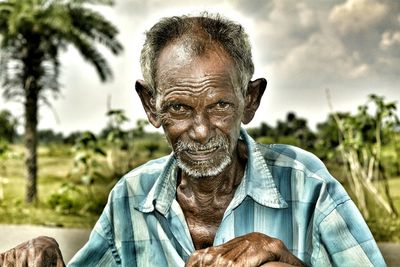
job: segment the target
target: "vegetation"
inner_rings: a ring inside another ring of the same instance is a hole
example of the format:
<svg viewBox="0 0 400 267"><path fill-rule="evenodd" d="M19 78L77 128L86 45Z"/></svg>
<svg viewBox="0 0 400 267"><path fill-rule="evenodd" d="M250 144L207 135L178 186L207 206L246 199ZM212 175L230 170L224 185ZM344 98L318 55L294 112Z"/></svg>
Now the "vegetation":
<svg viewBox="0 0 400 267"><path fill-rule="evenodd" d="M66 226L89 227L93 225L106 202L109 191L122 175L131 169L151 159L170 153L170 149L164 137L158 133L149 133L145 131L146 121L139 119L133 129L126 129L127 118L123 110L111 109L107 112L108 124L98 135L90 132L75 132L67 136L48 130L39 131L39 135L42 139L42 144L39 148L39 188L40 198L34 206L24 204L22 188L23 182L22 165L23 151L20 144L7 141L0 142L0 223L29 223ZM362 212L377 240L400 242L400 219L396 216L400 206L400 125L397 116L397 107L395 103L387 102L381 97L371 95L366 103L360 107L356 114L342 113L331 113L325 122L319 124L316 131L311 131L305 119L297 117L295 113L289 113L284 120L278 122L275 127L262 123L257 127L248 129L250 134L262 143L286 143L296 145L313 152L323 159L334 176L338 178L346 188Z"/></svg>
<svg viewBox="0 0 400 267"><path fill-rule="evenodd" d="M18 123L17 119L13 117L10 111L6 110L2 110L1 112L0 110L0 126L1 124L0 131L0 139L4 140L8 142L13 142L17 135L17 133L16 128Z"/></svg>
<svg viewBox="0 0 400 267"><path fill-rule="evenodd" d="M379 97L375 95L369 95L369 101L375 110L373 114L367 113L370 107L369 103L359 106L357 114L340 118L339 116L333 115L338 127L340 133L339 142L337 149L348 171L347 179L349 187L355 198L360 210L367 219L370 217L370 205L368 205L366 195L370 193L373 202L388 212L390 216L397 217L397 211L394 205L390 192L388 180L388 175L385 169L384 160L382 150L384 144L398 146L397 142L391 142L391 140L395 140L398 135L397 128L400 124L396 112L396 104L391 102L385 103L383 97ZM394 153L399 152L395 148ZM399 158L399 154L394 158ZM378 189L382 188L382 192Z"/></svg>
<svg viewBox="0 0 400 267"><path fill-rule="evenodd" d="M38 150L39 160L38 201L33 205L25 204L23 188L24 183L23 174L23 147L19 144L8 144L7 152L3 153L0 163L8 168L5 173L0 167L0 176L6 179L2 186L4 194L0 202L0 223L31 224L38 224L54 226L75 227L92 227L104 207L109 192L121 176L119 172L125 173L129 170L149 160L149 156L158 157L170 153L169 147L162 135L157 133L148 133L131 139L131 161L127 164L117 165L120 169L122 165L128 169L113 170L108 162L109 153L115 149L114 144L110 143L106 138L102 138L89 132L82 132L74 145L66 143L65 145L61 139L58 143L40 145ZM124 156L127 151L119 151L123 154L113 155L115 162L128 160ZM158 151L151 151L147 149L149 142L158 147ZM142 130L135 128L125 132L131 136Z"/></svg>
<svg viewBox="0 0 400 267"><path fill-rule="evenodd" d="M1 39L0 46L1 53L0 78L3 82L4 97L9 98L17 98L23 102L25 114L24 118L25 158L27 184L26 191L26 202L30 203L36 200L37 162L37 151L38 137L37 130L39 101L49 104L48 92L58 95L60 87L58 81L60 64L59 59L60 51L65 49L69 45L74 46L80 53L84 59L94 66L102 81L109 79L112 74L109 65L97 48L95 44L101 44L107 48L114 54L118 54L123 48L116 38L118 31L110 22L99 13L89 8L87 4L103 4L111 1L97 0L72 0L68 1L46 0L5 0L0 2L0 35Z"/></svg>

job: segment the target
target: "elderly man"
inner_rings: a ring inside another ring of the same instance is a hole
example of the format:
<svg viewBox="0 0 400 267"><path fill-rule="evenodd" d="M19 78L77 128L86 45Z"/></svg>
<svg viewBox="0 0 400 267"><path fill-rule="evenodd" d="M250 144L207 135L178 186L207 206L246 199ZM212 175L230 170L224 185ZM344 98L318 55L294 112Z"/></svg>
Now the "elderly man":
<svg viewBox="0 0 400 267"><path fill-rule="evenodd" d="M125 175L110 193L108 204L92 232L89 241L72 259L70 266L277 266L386 266L370 232L358 210L340 184L330 175L325 167L315 156L298 148L285 145L257 145L241 126L251 121L259 105L266 86L266 79L251 80L254 68L248 38L241 26L218 16L204 14L197 17L178 17L164 18L149 30L141 56L141 62L144 79L136 81L136 89L151 124L162 128L173 150L172 155L151 161Z"/></svg>

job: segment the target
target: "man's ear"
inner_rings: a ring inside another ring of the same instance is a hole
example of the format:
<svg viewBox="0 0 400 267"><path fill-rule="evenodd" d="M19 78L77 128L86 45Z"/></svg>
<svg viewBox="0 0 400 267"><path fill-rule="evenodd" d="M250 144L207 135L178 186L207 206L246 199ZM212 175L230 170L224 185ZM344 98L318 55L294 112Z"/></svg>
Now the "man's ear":
<svg viewBox="0 0 400 267"><path fill-rule="evenodd" d="M158 128L161 126L161 122L157 114L156 104L156 100L150 90L149 87L145 81L141 80L137 80L135 84L135 87L136 91L140 98L144 109L147 115L149 121L154 127Z"/></svg>
<svg viewBox="0 0 400 267"><path fill-rule="evenodd" d="M247 94L245 100L245 106L242 121L245 124L249 123L253 118L260 104L260 102L267 85L267 83L266 79L262 78L261 78L254 81L250 81L247 90Z"/></svg>

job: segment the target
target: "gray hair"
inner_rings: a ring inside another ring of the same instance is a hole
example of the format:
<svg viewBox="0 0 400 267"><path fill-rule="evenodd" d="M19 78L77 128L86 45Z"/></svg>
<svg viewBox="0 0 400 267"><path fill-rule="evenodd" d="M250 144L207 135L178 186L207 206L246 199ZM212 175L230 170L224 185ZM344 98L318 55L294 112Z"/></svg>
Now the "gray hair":
<svg viewBox="0 0 400 267"><path fill-rule="evenodd" d="M203 38L198 35L200 29L208 39L221 45L231 58L235 64L243 96L246 96L248 83L252 77L254 72L254 65L252 59L251 48L248 36L241 25L223 17L218 14L213 14L203 13L199 16L176 16L163 18L148 31L146 33L146 37L141 54L140 62L143 76L150 88L152 95L157 95L156 86L157 60L163 48L175 40L184 40L187 45L195 52L199 54L204 53L204 45Z"/></svg>

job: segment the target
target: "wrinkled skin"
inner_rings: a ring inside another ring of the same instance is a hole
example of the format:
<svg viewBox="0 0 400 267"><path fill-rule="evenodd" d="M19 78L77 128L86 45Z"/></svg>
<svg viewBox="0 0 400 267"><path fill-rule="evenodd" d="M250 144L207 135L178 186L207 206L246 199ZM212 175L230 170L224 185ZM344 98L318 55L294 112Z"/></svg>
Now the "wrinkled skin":
<svg viewBox="0 0 400 267"><path fill-rule="evenodd" d="M65 266L59 246L57 241L50 237L42 236L23 243L12 249L0 254L0 266L5 267L26 267L30 266L35 267L63 267Z"/></svg>
<svg viewBox="0 0 400 267"><path fill-rule="evenodd" d="M251 233L244 236L238 237L222 245L214 247L211 247L194 252L186 264L186 267L219 266L253 267L258 266L305 266L302 262L291 254L280 240L272 238L260 233Z"/></svg>
<svg viewBox="0 0 400 267"><path fill-rule="evenodd" d="M186 164L189 168L181 168L178 179L177 190L177 200L183 210L196 251L191 256L186 266L305 266L297 257L290 253L281 241L259 233L253 233L237 238L217 247L213 247L213 241L226 209L234 196L235 191L243 176L247 160L246 146L239 139L240 125L251 121L257 109L266 86L264 78L249 82L247 96L242 95L233 62L227 53L217 44L210 42L203 55L194 55L192 51L185 49L185 43L178 40L166 46L160 53L157 68L157 96L152 95L145 82L140 80L136 84L136 89L141 99L149 120L155 127L162 127L171 146L176 151L179 143L198 144L199 149L190 148L176 155L178 159ZM205 169L212 165L221 164L223 156L228 156L231 161L220 173L209 175L202 169L203 176L199 177L195 170L200 165ZM228 143L228 149L224 150L213 142L214 137L223 137Z"/></svg>

